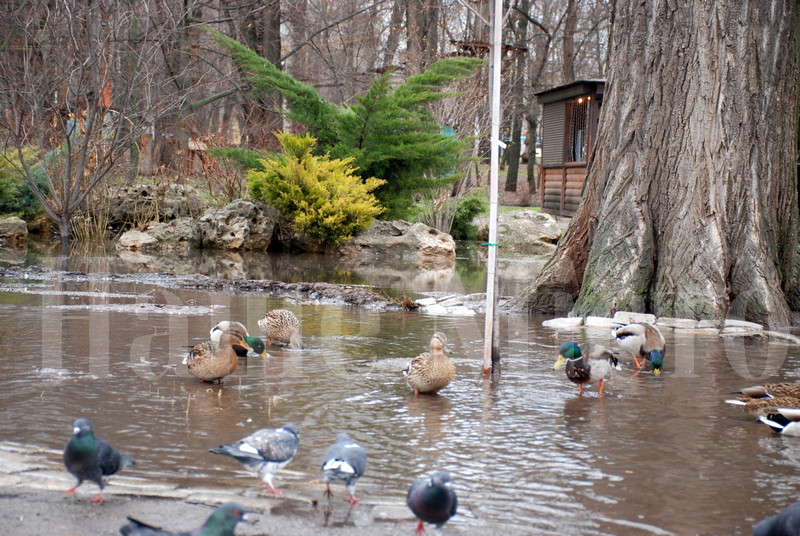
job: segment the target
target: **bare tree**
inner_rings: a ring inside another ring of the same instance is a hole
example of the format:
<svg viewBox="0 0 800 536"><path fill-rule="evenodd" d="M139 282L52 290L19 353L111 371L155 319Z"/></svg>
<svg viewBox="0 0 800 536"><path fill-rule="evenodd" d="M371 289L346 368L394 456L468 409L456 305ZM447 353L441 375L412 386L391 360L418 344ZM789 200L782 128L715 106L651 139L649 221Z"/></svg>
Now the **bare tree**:
<svg viewBox="0 0 800 536"><path fill-rule="evenodd" d="M608 315L614 309L651 312L659 316L720 319L730 315L781 325L789 324L791 310L800 306L798 287L798 191L796 162L798 115L798 44L800 28L800 8L795 0L784 0L766 4L735 0L674 5L658 0L617 0L613 19L606 93L595 151L591 159L583 200L552 260L514 305L532 311L564 312L574 306L575 313Z"/></svg>
<svg viewBox="0 0 800 536"><path fill-rule="evenodd" d="M9 45L0 52L1 75L0 102L5 112L0 120L3 148L16 151L22 162L20 172L50 218L57 223L62 245L68 247L73 218L79 213L89 192L111 173L117 163L147 127L179 104L160 89L152 58L159 55L159 45L173 34L149 25L148 13L151 3L134 12L128 2L87 2L31 2L5 14L4 24ZM35 149L35 159L27 158L23 148Z"/></svg>

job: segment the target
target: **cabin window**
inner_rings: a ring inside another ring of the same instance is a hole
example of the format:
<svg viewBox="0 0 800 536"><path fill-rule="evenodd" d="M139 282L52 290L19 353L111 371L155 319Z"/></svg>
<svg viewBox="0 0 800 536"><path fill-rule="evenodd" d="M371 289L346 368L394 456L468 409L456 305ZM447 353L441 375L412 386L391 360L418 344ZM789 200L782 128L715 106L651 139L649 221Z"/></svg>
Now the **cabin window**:
<svg viewBox="0 0 800 536"><path fill-rule="evenodd" d="M586 157L589 129L589 105L591 100L591 96L584 96L566 103L566 113L567 117L566 132L566 148L567 152L565 161L569 162L584 162Z"/></svg>

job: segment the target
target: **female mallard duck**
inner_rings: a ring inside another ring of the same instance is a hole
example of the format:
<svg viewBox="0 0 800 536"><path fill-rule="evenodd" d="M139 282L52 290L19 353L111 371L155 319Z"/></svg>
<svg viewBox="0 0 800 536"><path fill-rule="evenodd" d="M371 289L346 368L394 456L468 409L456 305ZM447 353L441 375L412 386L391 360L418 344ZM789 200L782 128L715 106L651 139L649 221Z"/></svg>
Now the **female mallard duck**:
<svg viewBox="0 0 800 536"><path fill-rule="evenodd" d="M219 344L221 336L224 331L234 331L240 334L247 346L235 344L233 346L234 350L238 357L246 357L250 349L262 357L266 357L265 352L266 348L262 340L256 337L249 336L248 330L242 323L234 321L221 321L211 328L210 333L210 338L213 343Z"/></svg>
<svg viewBox="0 0 800 536"><path fill-rule="evenodd" d="M224 377L235 372L238 367L238 358L233 346L245 346L245 342L240 333L234 330L222 332L218 346L209 341L194 346L187 357L182 362L188 366L189 373L202 381L211 382L218 380L221 384Z"/></svg>
<svg viewBox="0 0 800 536"><path fill-rule="evenodd" d="M554 371L565 363L567 379L579 385L579 397L583 394L583 385L600 382L599 395L602 398L605 381L611 377L613 369L621 369L617 359L606 347L599 345L591 345L587 355L583 355L578 345L573 342L568 342L561 345L558 358L554 366Z"/></svg>
<svg viewBox="0 0 800 536"><path fill-rule="evenodd" d="M658 328L651 324L644 323L640 324L630 324L617 329L614 334L620 346L633 356L637 369L641 368L647 360L649 362L655 376L659 376L663 366L663 359L666 347L665 339Z"/></svg>
<svg viewBox="0 0 800 536"><path fill-rule="evenodd" d="M430 351L422 353L413 359L403 371L406 383L414 390L415 394L434 394L444 388L453 380L456 371L455 364L444 354L444 349L447 344L447 338L444 333L436 332L430 342Z"/></svg>
<svg viewBox="0 0 800 536"><path fill-rule="evenodd" d="M287 343L289 348L302 348L302 341L300 333L300 324L295 314L291 311L284 309L276 309L266 313L262 319L258 321L258 325L266 337L269 345L273 340L281 342Z"/></svg>
<svg viewBox="0 0 800 536"><path fill-rule="evenodd" d="M748 414L758 417L764 417L776 413L779 408L800 408L800 385L791 383L778 383L747 387L739 391L741 394L738 399L725 400L730 404L742 406Z"/></svg>

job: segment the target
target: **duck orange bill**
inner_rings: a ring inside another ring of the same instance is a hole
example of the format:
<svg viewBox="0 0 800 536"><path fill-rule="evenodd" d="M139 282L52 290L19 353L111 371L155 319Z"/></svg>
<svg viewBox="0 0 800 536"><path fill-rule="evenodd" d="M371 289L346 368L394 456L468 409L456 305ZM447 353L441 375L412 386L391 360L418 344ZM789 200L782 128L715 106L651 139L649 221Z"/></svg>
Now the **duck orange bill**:
<svg viewBox="0 0 800 536"><path fill-rule="evenodd" d="M560 367L566 362L566 358L564 356L560 355L559 356L553 367L553 370L557 370Z"/></svg>

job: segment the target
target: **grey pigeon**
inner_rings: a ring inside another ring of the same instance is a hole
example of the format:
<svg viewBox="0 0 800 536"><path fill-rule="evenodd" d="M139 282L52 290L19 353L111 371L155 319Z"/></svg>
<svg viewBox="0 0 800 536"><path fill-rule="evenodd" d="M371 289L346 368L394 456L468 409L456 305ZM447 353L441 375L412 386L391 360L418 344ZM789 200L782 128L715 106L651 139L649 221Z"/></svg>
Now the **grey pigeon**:
<svg viewBox="0 0 800 536"><path fill-rule="evenodd" d="M421 478L412 484L407 495L407 505L419 520L416 531L417 535L421 535L424 531L424 522L435 524L440 530L449 519L456 514L457 506L457 497L453 488L450 474L445 471L439 471L428 477Z"/></svg>
<svg viewBox="0 0 800 536"><path fill-rule="evenodd" d="M776 515L767 518L761 521L754 527L753 536L797 536L800 532L800 503L795 503Z"/></svg>
<svg viewBox="0 0 800 536"><path fill-rule="evenodd" d="M367 455L364 449L350 438L347 433L342 432L337 435L337 442L331 445L325 453L322 465L322 470L326 485L325 495L331 497L330 480L343 480L350 495L349 502L354 503L361 499L355 497L355 489L357 481L364 474L367 464Z"/></svg>
<svg viewBox="0 0 800 536"><path fill-rule="evenodd" d="M103 502L102 492L105 485L105 477L112 475L126 467L135 463L130 456L120 453L114 449L104 440L95 436L89 420L81 418L74 422L74 434L67 444L63 452L63 459L66 469L79 480L76 485L63 493L77 494L76 490L86 479L97 483L100 489L100 494L96 497L91 499L92 502Z"/></svg>
<svg viewBox="0 0 800 536"><path fill-rule="evenodd" d="M221 506L213 512L202 526L191 531L173 532L160 529L137 520L129 516L128 523L120 528L120 535L125 536L233 536L235 528L238 522L243 520L246 510L241 504L231 502Z"/></svg>
<svg viewBox="0 0 800 536"><path fill-rule="evenodd" d="M299 447L299 440L296 426L289 424L279 428L259 430L248 436L234 443L224 444L217 448L209 449L211 453L221 454L233 457L249 470L257 474L270 487L264 491L281 494L282 490L275 489L272 480L275 474L291 462Z"/></svg>

